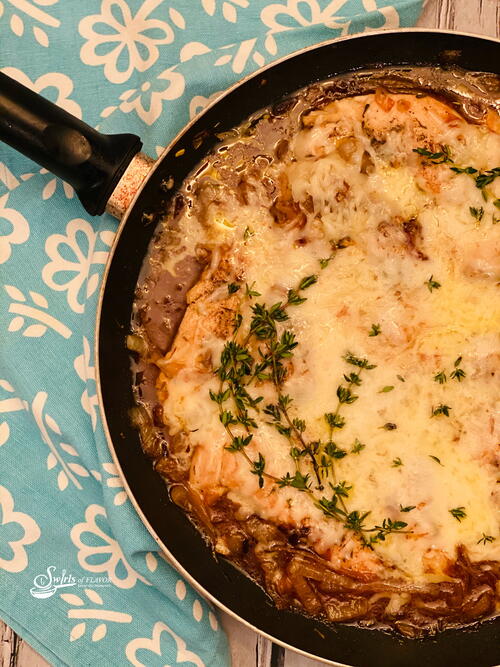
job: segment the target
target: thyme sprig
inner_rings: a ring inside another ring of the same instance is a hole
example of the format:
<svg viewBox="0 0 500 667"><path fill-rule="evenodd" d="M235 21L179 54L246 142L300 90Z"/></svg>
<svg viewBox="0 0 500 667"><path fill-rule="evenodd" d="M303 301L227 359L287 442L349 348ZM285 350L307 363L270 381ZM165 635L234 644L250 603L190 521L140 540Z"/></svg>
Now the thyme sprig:
<svg viewBox="0 0 500 667"><path fill-rule="evenodd" d="M373 545L386 540L387 535L394 533L402 533L407 534L412 532L408 530L403 530L408 526L407 522L401 521L394 521L389 518L383 520L382 525L377 525L373 528L366 531L367 532L371 532L376 531L375 535L371 536L367 540L364 535L362 539L365 546L373 550Z"/></svg>
<svg viewBox="0 0 500 667"><path fill-rule="evenodd" d="M365 547L372 549L374 544L385 540L387 535L394 532L405 532L406 523L385 518L380 526L366 527L365 522L370 513L347 509L347 503L352 487L346 480L337 481L333 463L350 454L359 454L365 446L356 438L349 451L333 441L334 430L344 427L345 419L340 413L342 407L353 403L359 398L353 389L362 385L361 373L377 367L366 359L347 352L342 359L356 370L346 371L336 390L336 410L323 416L329 431L329 438L325 441L307 439L307 422L298 416L292 416L293 399L283 391L288 374L288 362L292 358L298 343L292 330L281 327L290 318L286 309L301 305L306 299L303 293L317 282L318 277L315 273L302 279L296 287L288 290L286 301L271 305L255 302L250 306L251 316L246 335L241 332L244 320L239 307L234 320L232 338L226 342L221 354L220 364L215 373L219 380L218 390L209 392L210 398L218 405L219 419L229 438L226 450L245 457L251 473L257 477L259 488L263 488L267 479L278 488L290 487L307 494L324 515L340 522L345 528L354 532ZM247 451L253 445L258 416L265 415L271 424L290 444L290 456L295 464L295 472L276 477L266 471L266 461L262 452L257 451L254 459ZM259 383L271 382L276 393L276 402L262 406L263 396L255 396L250 393L251 382ZM239 283L228 283L228 295L241 293L240 299L251 301L260 295L253 284L242 289ZM331 497L317 497L314 491L323 491L327 482L332 492ZM333 251L351 244L348 238L349 243L332 243ZM301 468L307 462L313 473Z"/></svg>
<svg viewBox="0 0 500 667"><path fill-rule="evenodd" d="M367 359L358 357L351 352L347 352L343 358L345 362L356 367L358 371L352 371L343 375L343 379L347 384L342 384L338 385L336 390L337 404L334 412L329 412L324 414L324 419L329 429L329 438L327 442L323 447L322 466L325 470L330 470L335 480L334 460L343 458L347 453L345 449L340 448L333 440L334 430L343 428L345 424L345 418L340 413L342 406L352 404L358 399L358 395L353 393L353 387L358 387L362 385L361 372L364 370L373 370L377 365L371 364ZM365 447L356 439L351 452L358 453Z"/></svg>
<svg viewBox="0 0 500 667"><path fill-rule="evenodd" d="M488 194L485 188L493 182L496 178L500 177L500 167L496 167L489 170L481 171L471 166L461 167L454 162L449 146L445 145L441 145L441 152L433 152L423 148L417 148L412 151L427 159L428 163L439 165L446 163L455 174L464 174L470 176L474 181L476 187L480 190L484 200L488 201ZM470 208L471 215L480 221L484 214L484 209L471 207Z"/></svg>
<svg viewBox="0 0 500 667"><path fill-rule="evenodd" d="M413 153L414 152L425 158L433 164L452 163L451 150L448 145L441 145L441 151L437 152L433 152L423 148L419 148L413 149Z"/></svg>

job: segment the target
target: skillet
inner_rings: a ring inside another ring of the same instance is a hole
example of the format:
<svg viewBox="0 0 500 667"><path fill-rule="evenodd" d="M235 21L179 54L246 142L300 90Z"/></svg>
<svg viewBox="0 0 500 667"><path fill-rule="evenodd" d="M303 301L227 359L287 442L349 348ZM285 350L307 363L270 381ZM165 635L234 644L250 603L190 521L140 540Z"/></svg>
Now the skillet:
<svg viewBox="0 0 500 667"><path fill-rule="evenodd" d="M309 84L345 72L396 65L454 66L473 71L500 73L500 41L444 31L407 30L369 34L332 41L297 52L252 75L230 89L183 130L170 144L144 181L121 222L105 275L97 321L98 385L103 422L109 446L134 507L168 559L203 595L255 630L286 647L336 665L414 667L441 665L488 667L500 663L500 618L472 629L450 630L424 640L412 640L373 630L344 625L330 627L295 613L276 609L264 591L224 559L216 559L182 510L171 501L165 485L142 453L138 433L129 422L128 411L134 404L129 354L124 343L129 330L136 283L157 222L185 178L218 141L217 135L233 128L260 109L273 105L289 94ZM89 214L102 214L110 197L114 211L122 212L149 164L147 158L139 158L140 176L126 169L142 143L133 135L103 135L0 74L0 138L72 184ZM175 186L169 191L163 186L172 178ZM125 185L119 180L126 171Z"/></svg>

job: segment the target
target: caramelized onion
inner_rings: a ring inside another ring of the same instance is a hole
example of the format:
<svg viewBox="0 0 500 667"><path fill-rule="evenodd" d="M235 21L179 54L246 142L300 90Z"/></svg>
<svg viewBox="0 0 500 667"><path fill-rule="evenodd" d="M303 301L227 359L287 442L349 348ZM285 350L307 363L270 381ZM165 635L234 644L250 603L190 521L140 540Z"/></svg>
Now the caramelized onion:
<svg viewBox="0 0 500 667"><path fill-rule="evenodd" d="M369 612L369 602L364 598L357 598L359 599L343 600L335 600L326 602L324 606L329 622L343 622L363 618Z"/></svg>
<svg viewBox="0 0 500 667"><path fill-rule="evenodd" d="M141 405L137 405L130 409L129 415L132 425L139 430L142 447L146 455L155 458L161 455L163 450L162 451L161 441L155 429L151 419L145 407Z"/></svg>

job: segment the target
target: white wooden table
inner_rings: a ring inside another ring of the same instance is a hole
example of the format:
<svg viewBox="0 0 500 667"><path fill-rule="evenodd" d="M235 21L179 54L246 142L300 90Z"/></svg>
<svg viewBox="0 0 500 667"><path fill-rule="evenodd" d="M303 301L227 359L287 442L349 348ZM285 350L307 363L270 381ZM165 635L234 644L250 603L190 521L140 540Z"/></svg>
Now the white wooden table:
<svg viewBox="0 0 500 667"><path fill-rule="evenodd" d="M418 23L421 27L454 29L458 31L471 32L500 38L500 0L427 0L423 13ZM223 622L228 634L231 648L233 667L318 667L324 663L307 659L275 645L258 635L227 615L223 615ZM0 620L0 667L48 667L48 663L37 654L20 638Z"/></svg>

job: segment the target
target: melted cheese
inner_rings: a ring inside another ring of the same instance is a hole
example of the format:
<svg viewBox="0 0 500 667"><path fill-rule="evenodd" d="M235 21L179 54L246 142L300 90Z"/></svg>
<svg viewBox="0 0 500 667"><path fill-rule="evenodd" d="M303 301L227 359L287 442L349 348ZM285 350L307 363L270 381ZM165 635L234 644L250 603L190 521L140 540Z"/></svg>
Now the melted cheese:
<svg viewBox="0 0 500 667"><path fill-rule="evenodd" d="M500 302L497 291L500 272L500 213L492 201L500 196L500 177L488 187L489 200L485 202L470 175L453 173L447 164L433 165L412 151L416 146L449 144L455 163L484 170L500 166L500 136L455 117L446 119L446 107L431 98L392 95L392 107L386 112L369 96L333 102L322 111L312 113L291 144L293 160L269 168L270 177L284 172L295 202L313 201L304 230L277 226L265 206L220 204L207 224L186 213L179 226L186 253L202 240L230 256L236 271L262 295L256 301L270 305L286 299L287 290L296 286L305 275L319 274L319 281L304 294L308 301L288 310L291 319L285 323L299 341L285 390L294 400L290 415L305 418L307 440L328 439L323 415L337 408L336 388L353 369L343 359L347 351L369 359L377 368L362 371L356 402L341 407L346 426L334 434L335 443L349 452L357 438L366 447L335 462L335 481L346 480L352 487L347 502L350 510L369 511L369 525L380 524L385 517L408 522L409 534L391 535L368 552L341 523L325 517L306 494L291 488L278 489L269 479L261 490L243 455L227 452L228 439L208 390L219 390L215 376L196 367L197 356L208 353L217 368L225 341L206 327L207 307L228 298L226 283L189 306L187 324L164 363L179 362L179 371L168 377L164 410L172 433L188 432L193 453L190 481L198 490L223 489L239 507L241 518L254 513L273 522L309 527L310 545L331 562L353 561L352 567L377 571L390 567L417 581L443 575L446 559L453 560L457 545L464 544L473 559L500 559L498 470L500 430L499 358ZM259 427L246 451L252 460L263 454L268 473L277 477L296 472L288 441L259 415ZM318 259L330 255L330 240L349 236L354 244L337 251L327 268L320 269ZM252 393L264 396L263 404L277 401L273 387L265 382ZM458 357L466 376L460 382L450 377ZM251 301L240 300L245 323L249 321ZM441 404L450 406L450 416L431 414ZM449 511L462 506L466 515L460 522ZM477 222L469 208L483 208L483 219ZM448 380L440 385L433 376L445 370ZM430 291L426 283L432 276L441 286ZM381 335L368 336L372 324L380 325ZM415 223L408 234L402 231L405 220ZM497 538L492 542L478 543L483 534ZM351 143L348 155L342 148L346 136ZM387 422L397 425L392 431L382 428ZM243 234L248 226L255 233L249 238ZM411 512L400 512L405 506L416 506ZM303 462L303 472L312 472Z"/></svg>

